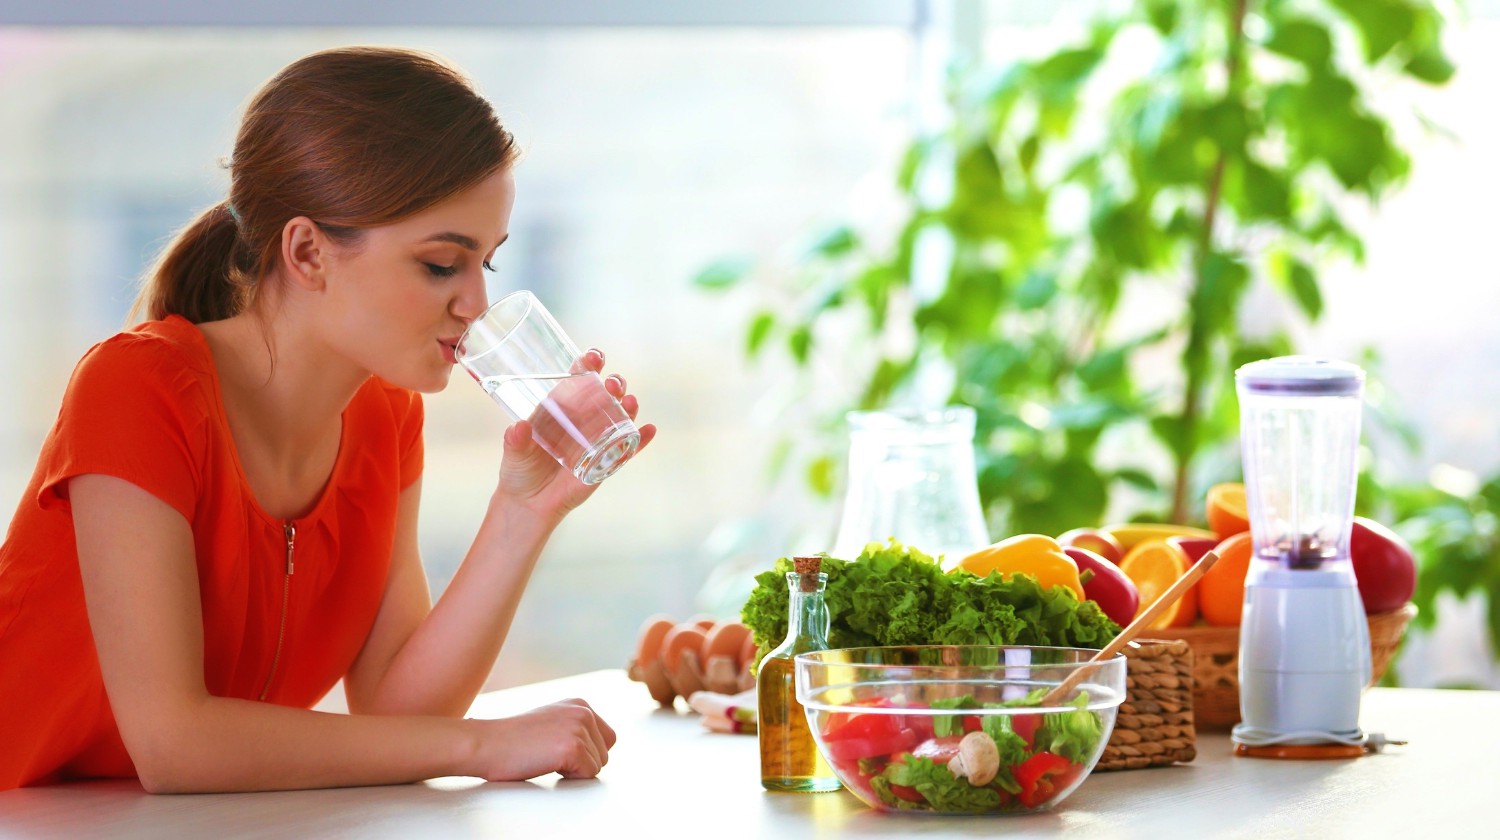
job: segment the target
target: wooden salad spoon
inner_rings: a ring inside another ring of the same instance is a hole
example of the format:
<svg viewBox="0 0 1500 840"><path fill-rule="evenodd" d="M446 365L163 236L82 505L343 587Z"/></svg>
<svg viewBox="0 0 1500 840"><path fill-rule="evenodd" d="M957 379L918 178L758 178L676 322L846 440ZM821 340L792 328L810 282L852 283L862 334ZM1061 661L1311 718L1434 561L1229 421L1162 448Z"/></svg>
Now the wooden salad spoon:
<svg viewBox="0 0 1500 840"><path fill-rule="evenodd" d="M1147 628L1162 611L1176 601L1208 571L1219 559L1215 551L1211 550L1206 553L1150 605L1136 616L1114 639L1089 660L1078 667L1063 681L1044 696L1040 704L1044 707L1058 704L1093 669L1093 665L1109 660L1117 654L1143 630Z"/></svg>

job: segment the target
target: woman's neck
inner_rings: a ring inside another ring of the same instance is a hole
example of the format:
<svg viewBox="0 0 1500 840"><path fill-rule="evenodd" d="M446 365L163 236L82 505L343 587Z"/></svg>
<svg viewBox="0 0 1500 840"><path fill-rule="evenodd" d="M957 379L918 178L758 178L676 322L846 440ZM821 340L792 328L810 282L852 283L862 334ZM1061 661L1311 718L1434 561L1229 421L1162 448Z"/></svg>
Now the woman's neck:
<svg viewBox="0 0 1500 840"><path fill-rule="evenodd" d="M285 311L272 318L250 311L224 320L199 325L213 353L225 410L239 457L256 498L269 515L292 519L307 512L320 496L331 475L341 441L343 411L368 375L327 359L311 330L299 330L295 318Z"/></svg>

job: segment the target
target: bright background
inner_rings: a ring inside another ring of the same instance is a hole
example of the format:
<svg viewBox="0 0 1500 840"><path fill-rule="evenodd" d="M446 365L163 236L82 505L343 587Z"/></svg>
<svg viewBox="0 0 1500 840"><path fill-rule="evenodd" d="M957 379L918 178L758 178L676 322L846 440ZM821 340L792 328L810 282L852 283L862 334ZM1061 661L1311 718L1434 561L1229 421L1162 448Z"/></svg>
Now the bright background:
<svg viewBox="0 0 1500 840"><path fill-rule="evenodd" d="M74 363L87 347L121 328L138 276L175 228L224 195L228 177L216 163L230 153L241 105L274 71L309 51L354 43L394 44L437 51L468 71L524 146L510 243L499 255L491 296L520 287L534 289L582 344L604 347L662 433L647 454L613 478L560 529L544 555L490 684L500 686L625 664L640 622L649 614L735 616L753 574L791 551L826 549L837 526L836 504L809 498L794 476L772 482L764 465L782 428L772 386L787 370L742 360L749 297L704 294L688 284L695 271L726 254L751 254L770 264L789 260L820 224L869 215L893 200L890 173L931 91L921 21L950 8L940 2L722 4L537 2L468 22L464 3L422 3L425 26L412 26L383 2L346 17L330 3L270 3L263 19L221 3L143 3L133 12L84 1L52 12L0 2L0 418L0 509L15 509ZM1384 358L1384 374L1422 433L1424 450L1407 465L1412 478L1446 466L1491 475L1500 464L1500 279L1493 255L1500 119L1492 103L1500 69L1500 2L1475 2L1451 27L1447 47L1460 72L1446 88L1382 93L1392 110L1418 104L1446 133L1405 136L1415 169L1408 187L1362 221L1369 263L1325 278L1326 315L1304 349L1344 356L1373 344ZM422 549L435 593L446 586L478 525L499 464L502 414L469 380L455 376L453 387L429 399ZM1435 635L1412 639L1401 673L1407 684L1500 683L1477 626L1478 604L1452 602ZM960 3L983 18L983 47L991 60L1073 39L1093 2ZM80 22L126 23L130 26L33 25Z"/></svg>

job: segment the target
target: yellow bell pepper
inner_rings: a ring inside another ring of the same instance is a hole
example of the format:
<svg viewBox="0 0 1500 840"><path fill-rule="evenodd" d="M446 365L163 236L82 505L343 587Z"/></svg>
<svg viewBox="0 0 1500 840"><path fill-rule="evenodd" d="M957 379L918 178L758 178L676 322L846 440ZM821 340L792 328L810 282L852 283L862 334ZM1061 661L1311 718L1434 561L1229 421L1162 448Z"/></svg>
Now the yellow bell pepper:
<svg viewBox="0 0 1500 840"><path fill-rule="evenodd" d="M1003 577L1022 572L1035 577L1043 588L1065 586L1073 591L1080 602L1086 599L1077 565L1053 537L1037 534L1023 534L1010 537L959 559L945 563L945 571L951 573L962 569L983 578L998 571Z"/></svg>

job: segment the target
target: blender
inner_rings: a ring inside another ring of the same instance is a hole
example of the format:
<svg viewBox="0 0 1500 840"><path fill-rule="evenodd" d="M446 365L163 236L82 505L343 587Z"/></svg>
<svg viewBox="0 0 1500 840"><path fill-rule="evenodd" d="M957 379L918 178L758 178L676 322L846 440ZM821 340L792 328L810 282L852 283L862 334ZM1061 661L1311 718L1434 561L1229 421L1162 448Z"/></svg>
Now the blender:
<svg viewBox="0 0 1500 840"><path fill-rule="evenodd" d="M1368 628L1349 553L1355 493L1364 371L1349 363L1289 355L1250 363L1236 370L1236 383L1241 413L1241 447L1254 552L1246 576L1239 655L1241 721L1231 732L1238 755L1293 758L1342 757L1362 754L1366 738L1359 726L1359 699L1372 674Z"/></svg>

